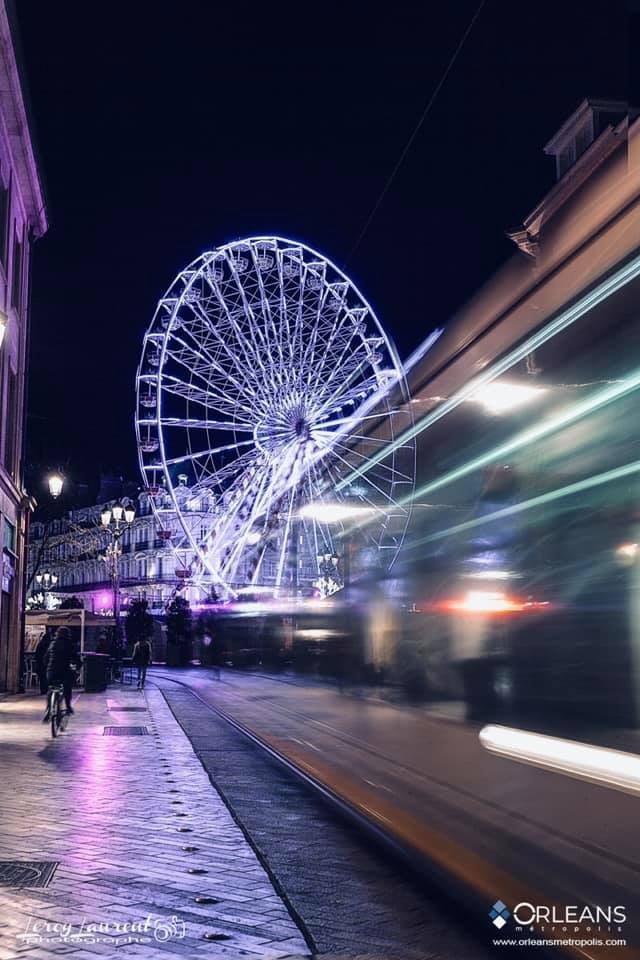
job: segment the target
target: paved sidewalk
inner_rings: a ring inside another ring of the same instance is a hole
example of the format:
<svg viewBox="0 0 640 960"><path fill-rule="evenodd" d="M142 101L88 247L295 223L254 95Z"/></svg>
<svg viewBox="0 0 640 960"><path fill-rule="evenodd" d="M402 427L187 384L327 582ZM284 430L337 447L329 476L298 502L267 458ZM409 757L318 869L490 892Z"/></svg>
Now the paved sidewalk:
<svg viewBox="0 0 640 960"><path fill-rule="evenodd" d="M81 695L67 731L54 741L41 721L43 701L35 697L14 697L0 702L0 808L4 827L0 841L0 960L40 960L68 954L77 960L99 956L166 958L170 956L274 958L310 955L303 937L247 840L213 786L158 690L142 693L114 687L107 694ZM104 736L105 726L146 727L148 735ZM47 886L36 886L38 875L46 881L51 873ZM2 865L8 861L19 861L11 870ZM206 896L211 902L196 904L198 896ZM83 940L73 939L82 930Z"/></svg>

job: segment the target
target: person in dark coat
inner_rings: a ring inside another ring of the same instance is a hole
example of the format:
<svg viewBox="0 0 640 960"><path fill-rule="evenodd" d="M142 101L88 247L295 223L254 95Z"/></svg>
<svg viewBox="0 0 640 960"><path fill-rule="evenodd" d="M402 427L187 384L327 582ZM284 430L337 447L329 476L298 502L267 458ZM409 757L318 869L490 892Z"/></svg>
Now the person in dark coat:
<svg viewBox="0 0 640 960"><path fill-rule="evenodd" d="M141 639L135 643L132 654L132 662L137 668L138 673L137 680L137 689L143 689L145 682L147 669L151 662L152 657L151 642L147 639Z"/></svg>
<svg viewBox="0 0 640 960"><path fill-rule="evenodd" d="M46 660L46 677L48 686L62 684L67 711L72 715L74 711L71 705L73 684L77 673L73 668L74 664L79 670L81 664L81 660L74 643L69 628L61 625L56 632L55 636L48 649Z"/></svg>
<svg viewBox="0 0 640 960"><path fill-rule="evenodd" d="M52 641L52 634L47 627L39 640L35 649L35 656L34 656L36 672L38 676L40 687L40 694L47 694L48 687L46 673L46 657L48 649Z"/></svg>

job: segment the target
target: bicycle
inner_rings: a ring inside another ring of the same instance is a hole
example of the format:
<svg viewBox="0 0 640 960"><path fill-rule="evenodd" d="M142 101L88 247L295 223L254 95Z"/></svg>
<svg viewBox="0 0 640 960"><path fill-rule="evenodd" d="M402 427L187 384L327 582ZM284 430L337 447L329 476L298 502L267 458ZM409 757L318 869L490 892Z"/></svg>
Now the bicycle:
<svg viewBox="0 0 640 960"><path fill-rule="evenodd" d="M65 730L68 719L68 712L63 705L64 699L64 692L62 683L49 686L48 697L48 714L51 725L51 733L53 738L57 737L58 732Z"/></svg>

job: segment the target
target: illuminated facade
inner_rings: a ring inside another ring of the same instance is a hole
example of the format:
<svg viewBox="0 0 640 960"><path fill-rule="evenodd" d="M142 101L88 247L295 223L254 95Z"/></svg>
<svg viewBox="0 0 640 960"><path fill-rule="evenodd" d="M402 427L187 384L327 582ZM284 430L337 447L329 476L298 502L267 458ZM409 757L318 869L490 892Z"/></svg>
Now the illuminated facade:
<svg viewBox="0 0 640 960"><path fill-rule="evenodd" d="M5 2L0 2L0 333L2 337L0 348L0 535L2 539L2 575L0 597L0 690L16 691L19 687L23 628L25 547L31 504L24 490L23 469L23 444L28 330L29 264L32 243L46 232L47 224L42 187L29 130L29 124L12 35L13 27Z"/></svg>
<svg viewBox="0 0 640 960"><path fill-rule="evenodd" d="M68 597L76 596L87 611L107 617L113 614L113 597L108 564L104 558L109 536L101 529L100 514L115 501L109 501L72 510L63 517L49 522L35 521L30 526L27 569L27 582L32 584L26 604L28 609L55 608ZM168 602L178 593L193 603L207 599L215 588L214 581L202 575L197 555L189 545L185 547L183 529L171 497L164 487L150 494L143 490L132 502L135 509L135 521L124 530L120 544L123 550L119 565L123 609L133 598L147 598L152 613L162 615ZM308 594L317 589L319 557L309 555L301 548L287 558L288 564L283 575L280 564L283 543L276 531L265 552L262 567L262 584L273 590L285 578L288 584L293 576L289 563L297 563L295 578L300 590ZM183 475L173 491L181 515L187 517L194 528L199 524L205 531L211 523L211 505L208 498L194 494ZM238 568L235 588L240 590L250 582L250 569L246 563Z"/></svg>
<svg viewBox="0 0 640 960"><path fill-rule="evenodd" d="M42 576L44 571L57 580L45 593L47 607L54 607L67 598L76 596L87 611L108 617L113 615L113 595L108 565L103 558L108 544L108 537L101 528L100 515L111 502L72 510L62 518L47 523L35 522L31 525L28 553L28 581L32 573ZM119 568L123 610L131 599L146 597L153 613L162 614L167 603L181 587L181 595L196 599L189 585L193 557L188 552L175 553L172 547L179 528L166 493L158 494L157 508L163 515L163 523L159 525L151 510L150 497L142 492L134 503L136 514L133 524L124 531L120 544L122 551ZM41 595L45 585L34 578L31 596ZM180 496L189 496L185 487Z"/></svg>

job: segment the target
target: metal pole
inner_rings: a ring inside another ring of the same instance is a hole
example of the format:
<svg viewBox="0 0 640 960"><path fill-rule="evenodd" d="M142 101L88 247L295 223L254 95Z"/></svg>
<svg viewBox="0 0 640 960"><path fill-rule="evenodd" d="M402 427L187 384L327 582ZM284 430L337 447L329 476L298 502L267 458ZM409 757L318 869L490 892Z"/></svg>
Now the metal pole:
<svg viewBox="0 0 640 960"><path fill-rule="evenodd" d="M114 604L114 618L116 642L120 646L120 613L119 590L119 577L118 556L117 547L118 543L116 538L114 538L113 546L112 567L112 577Z"/></svg>

